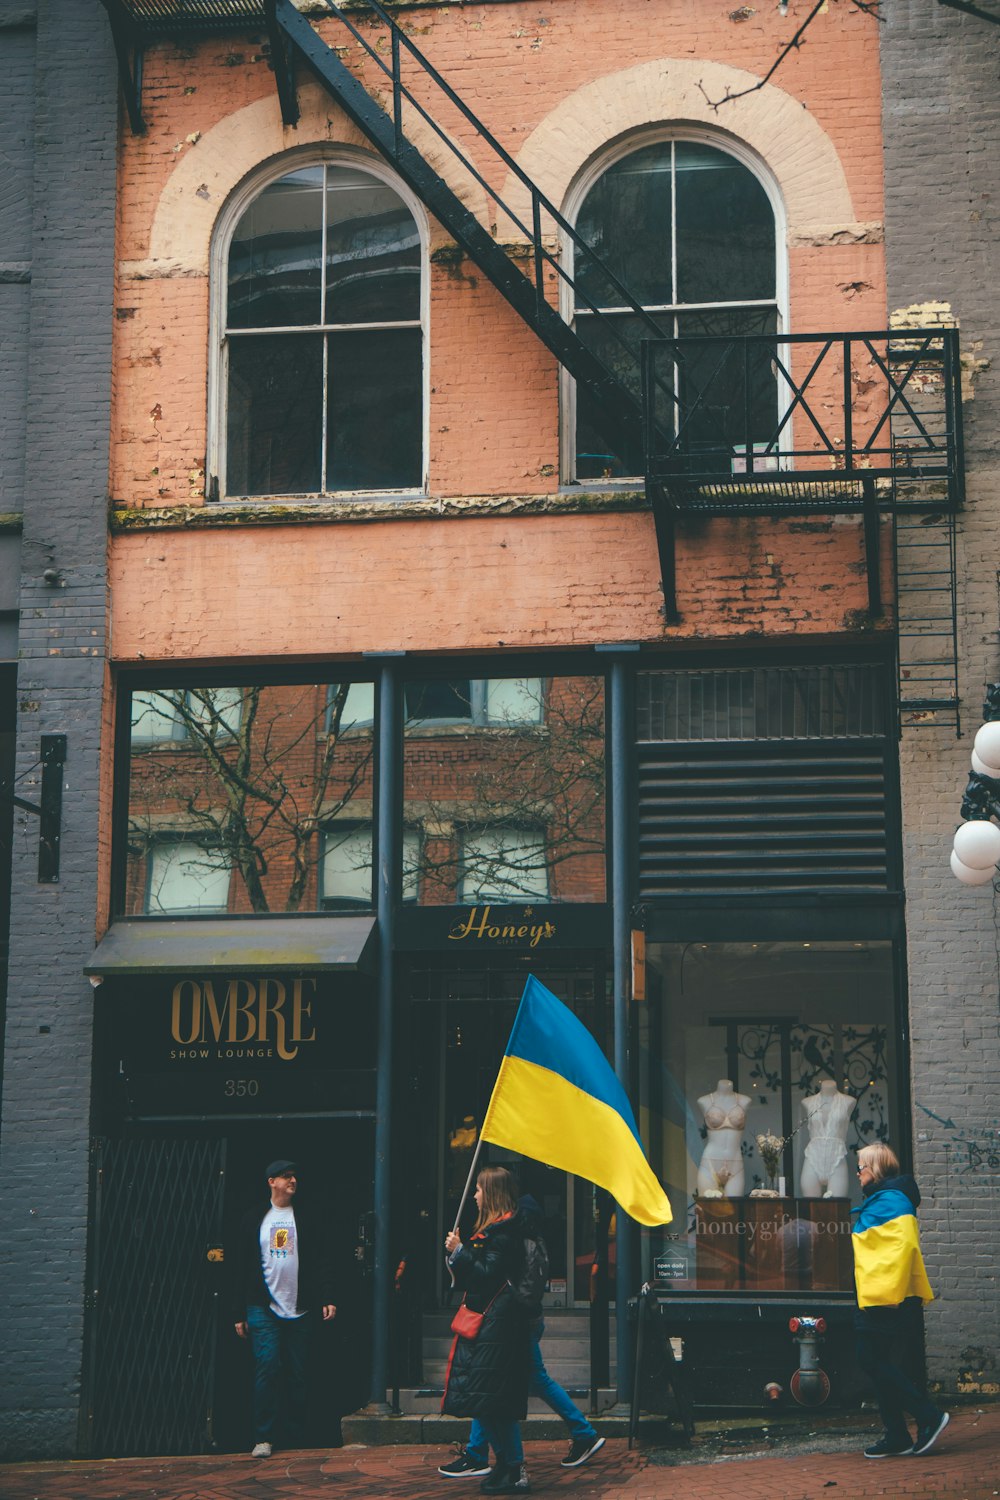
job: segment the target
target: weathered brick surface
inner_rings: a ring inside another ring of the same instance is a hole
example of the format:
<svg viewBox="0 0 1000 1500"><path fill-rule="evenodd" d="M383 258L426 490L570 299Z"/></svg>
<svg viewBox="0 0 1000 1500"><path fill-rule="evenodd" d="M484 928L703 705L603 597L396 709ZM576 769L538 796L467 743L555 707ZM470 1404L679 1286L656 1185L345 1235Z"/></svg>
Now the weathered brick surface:
<svg viewBox="0 0 1000 1500"><path fill-rule="evenodd" d="M997 1264L1000 1259L1000 1111L995 1101L1000 1082L1000 945L996 899L989 888L965 889L950 874L948 859L985 683L997 679L998 577L1000 358L1000 250L995 163L988 144L1000 129L1000 28L919 0L899 0L887 9L882 33L887 189L887 254L890 308L946 301L961 324L963 353L993 362L974 382L974 400L965 404L969 498L960 526L958 567L963 738L939 729L905 734L901 753L916 1163L926 1197L923 1236L932 1280L942 1299L927 1317L930 1372L946 1385L996 1389L998 1379Z"/></svg>
<svg viewBox="0 0 1000 1500"><path fill-rule="evenodd" d="M39 793L39 735L47 731L67 734L59 885L37 885L38 822L25 813L15 815L9 981L1 1172L22 1185L12 1197L5 1232L2 1307L4 1354L0 1376L0 1450L10 1454L61 1455L75 1450L81 1375L93 999L81 969L93 946L99 847L98 811L106 616L106 531L115 173L116 87L113 51L98 8L68 0L39 0L35 63L21 33L0 32L6 91L10 88L8 62L25 70L22 98L35 100L21 123L33 157L27 176L27 252L31 265L23 411L24 505L17 767L21 795L36 801ZM41 578L47 566L60 572L55 586Z"/></svg>

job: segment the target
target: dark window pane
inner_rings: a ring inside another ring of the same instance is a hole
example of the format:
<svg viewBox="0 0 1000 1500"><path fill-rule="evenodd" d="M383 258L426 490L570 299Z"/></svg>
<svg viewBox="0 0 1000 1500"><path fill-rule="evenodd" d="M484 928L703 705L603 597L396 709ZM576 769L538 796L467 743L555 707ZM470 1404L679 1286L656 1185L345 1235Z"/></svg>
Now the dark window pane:
<svg viewBox="0 0 1000 1500"><path fill-rule="evenodd" d="M677 266L679 302L711 302L769 298L775 295L775 240L773 211L763 186L749 170L727 154L702 145L678 141L676 151Z"/></svg>
<svg viewBox="0 0 1000 1500"><path fill-rule="evenodd" d="M327 205L327 323L386 322L420 317L420 241L414 218L395 192L369 175L347 169L329 169Z"/></svg>
<svg viewBox="0 0 1000 1500"><path fill-rule="evenodd" d="M587 391L577 385L577 474L579 478L591 478L635 476L643 473L644 459L639 442L629 445L623 434L612 427L606 415ZM582 340L638 399L640 390L639 346L641 339L649 336L647 325L640 318L630 315L612 315L604 318L578 317L576 328ZM662 320L665 335L672 333L673 319L668 313Z"/></svg>
<svg viewBox="0 0 1000 1500"><path fill-rule="evenodd" d="M576 222L577 232L641 305L673 302L671 276L671 144L662 143L639 150L610 168L591 189ZM578 291L584 292L596 306L622 306L621 294L578 252L576 257L577 307L588 306Z"/></svg>
<svg viewBox="0 0 1000 1500"><path fill-rule="evenodd" d="M405 684L406 719L409 724L430 720L469 720L472 714L471 693L471 684L469 680L430 680Z"/></svg>
<svg viewBox="0 0 1000 1500"><path fill-rule="evenodd" d="M773 362L774 346L765 342L744 343L741 335L775 332L777 315L773 309L727 309L710 312L684 314L677 319L680 338L716 335L732 336L732 342L695 344L684 347L678 386L682 417L679 439L683 453L698 456L698 469L710 468L726 475L737 471L747 443L765 445L773 437L777 423L777 382Z"/></svg>
<svg viewBox="0 0 1000 1500"><path fill-rule="evenodd" d="M266 187L243 214L230 245L227 325L232 328L299 326L320 322L322 238L322 167L314 167L287 175Z"/></svg>
<svg viewBox="0 0 1000 1500"><path fill-rule="evenodd" d="M322 335L241 336L230 340L227 445L227 494L235 495L290 494L319 492L321 481L322 409Z"/></svg>
<svg viewBox="0 0 1000 1500"><path fill-rule="evenodd" d="M375 490L419 487L422 480L422 338L420 329L329 334L328 490Z"/></svg>

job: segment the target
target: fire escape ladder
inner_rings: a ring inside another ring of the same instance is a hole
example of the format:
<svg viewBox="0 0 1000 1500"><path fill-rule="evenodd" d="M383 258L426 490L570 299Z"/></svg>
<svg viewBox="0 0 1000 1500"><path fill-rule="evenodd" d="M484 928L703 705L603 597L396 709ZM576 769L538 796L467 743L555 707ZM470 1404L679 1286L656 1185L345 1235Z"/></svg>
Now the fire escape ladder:
<svg viewBox="0 0 1000 1500"><path fill-rule="evenodd" d="M897 629L897 653L900 729L949 725L960 733L958 670L956 564L956 512L949 510L918 512L901 507L893 507Z"/></svg>
<svg viewBox="0 0 1000 1500"><path fill-rule="evenodd" d="M957 516L964 494L964 449L962 427L960 359L957 329L921 349L921 380L911 386L909 403L897 402L890 414L892 454L891 502L893 530L899 729L953 726L957 737L961 732L958 673ZM924 493L915 478L929 438L951 454L947 475ZM895 337L893 370L912 359L919 341L900 330Z"/></svg>
<svg viewBox="0 0 1000 1500"><path fill-rule="evenodd" d="M357 9L350 16L332 0L324 2L386 80L387 112L340 58L340 49L328 45L289 0L263 0L269 27L286 38L290 52L301 60L572 377L593 397L594 420L616 444L624 440L642 452L641 405L638 388L639 349L622 338L613 319L606 319L559 255L559 240L571 244L595 280L615 291L617 301L639 318L647 337L661 337L661 329L456 93L377 0L364 0L365 9L386 28L388 46L384 54L356 25ZM405 116L418 117L524 239L523 271L405 134ZM499 169L517 179L530 201L530 210L520 210L503 199L499 190L439 122L403 79L403 56L419 71L421 90L435 89L476 133L477 143ZM623 351L636 376L634 392L601 361L548 300L545 279L552 274L569 288L575 302L597 316L617 355Z"/></svg>

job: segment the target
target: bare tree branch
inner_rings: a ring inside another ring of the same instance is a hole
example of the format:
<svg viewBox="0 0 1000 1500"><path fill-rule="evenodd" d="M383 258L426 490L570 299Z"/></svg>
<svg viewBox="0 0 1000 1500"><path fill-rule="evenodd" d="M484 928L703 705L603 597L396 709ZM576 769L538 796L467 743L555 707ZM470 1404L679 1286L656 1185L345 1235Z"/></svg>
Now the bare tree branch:
<svg viewBox="0 0 1000 1500"><path fill-rule="evenodd" d="M768 71L757 83L735 93L728 89L721 100L712 100L699 79L697 86L709 107L716 111L724 105L763 89L792 52L798 49L805 34L815 18L828 6L828 0L819 0L782 50ZM852 7L879 20L883 19L880 13L881 0L849 0Z"/></svg>

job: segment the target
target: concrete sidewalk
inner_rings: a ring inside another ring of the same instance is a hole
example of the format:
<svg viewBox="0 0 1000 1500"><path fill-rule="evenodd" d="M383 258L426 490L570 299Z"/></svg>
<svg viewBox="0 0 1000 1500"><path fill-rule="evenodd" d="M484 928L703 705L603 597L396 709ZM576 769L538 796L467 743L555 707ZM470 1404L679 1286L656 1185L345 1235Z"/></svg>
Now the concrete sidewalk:
<svg viewBox="0 0 1000 1500"><path fill-rule="evenodd" d="M651 1448L629 1453L624 1439L611 1439L587 1466L573 1471L559 1468L564 1443L532 1443L526 1451L534 1493L620 1500L717 1500L722 1495L754 1500L858 1500L868 1496L956 1498L960 1500L991 1500L1000 1495L1000 1407L957 1411L936 1450L922 1459L869 1461L859 1451L875 1430L867 1423L823 1429L805 1424L798 1435L710 1433L697 1438L690 1449ZM478 1496L478 1481L447 1480L436 1473L437 1466L448 1454L440 1449L401 1446L278 1453L264 1462L241 1455L0 1465L0 1500L273 1500L375 1500L411 1500L430 1495Z"/></svg>

